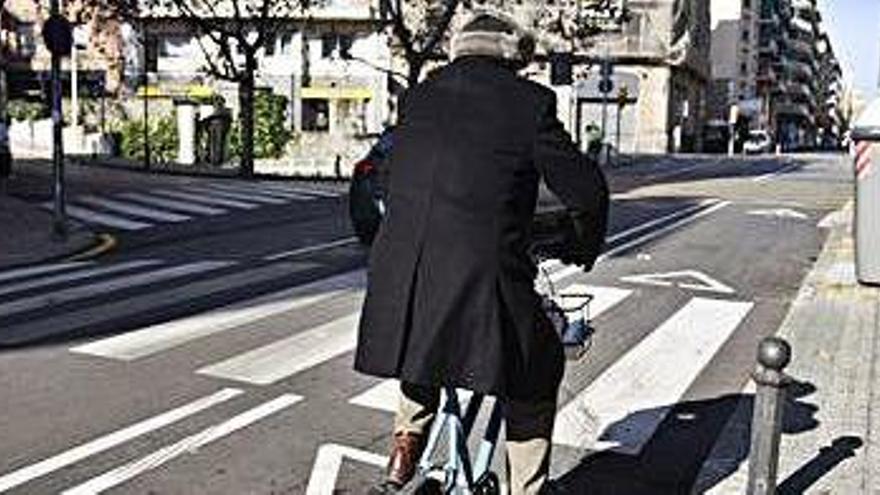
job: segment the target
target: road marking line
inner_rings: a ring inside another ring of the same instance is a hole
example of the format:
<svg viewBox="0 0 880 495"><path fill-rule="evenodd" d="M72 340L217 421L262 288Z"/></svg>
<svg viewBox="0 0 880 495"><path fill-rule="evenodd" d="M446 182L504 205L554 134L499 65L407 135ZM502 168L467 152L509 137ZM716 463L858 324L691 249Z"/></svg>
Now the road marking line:
<svg viewBox="0 0 880 495"><path fill-rule="evenodd" d="M634 227L615 234L606 238L606 242L611 243L639 232L643 231L672 219L689 214L709 206L718 204L720 200L714 199L707 199L693 206L679 210L667 215L661 217L638 225Z"/></svg>
<svg viewBox="0 0 880 495"><path fill-rule="evenodd" d="M254 202L264 204L282 205L287 204L290 200L269 197L262 195L256 193L252 194L240 192L233 192L217 188L201 186L187 186L182 189L189 191L228 198L235 200L242 200L248 202Z"/></svg>
<svg viewBox="0 0 880 495"><path fill-rule="evenodd" d="M276 189L260 188L244 185L225 183L211 183L209 187L227 190L234 192L240 192L252 194L256 193L272 197L284 198L289 200L310 201L317 199L313 196L310 196L294 192L289 192Z"/></svg>
<svg viewBox="0 0 880 495"><path fill-rule="evenodd" d="M131 203L127 203L95 196L88 195L76 197L76 201L116 212L149 219L162 222L181 222L191 220L192 217L174 213L136 205Z"/></svg>
<svg viewBox="0 0 880 495"><path fill-rule="evenodd" d="M210 261L205 261L176 266L138 274L115 278L107 281L98 282L88 285L64 289L51 293L28 297L0 304L0 316L8 316L14 314L33 310L99 295L114 291L181 277L215 270L232 265L232 262Z"/></svg>
<svg viewBox="0 0 880 495"><path fill-rule="evenodd" d="M0 273L0 283L18 278L42 275L92 265L92 262L66 262L47 265L43 265L9 270Z"/></svg>
<svg viewBox="0 0 880 495"><path fill-rule="evenodd" d="M149 193L193 202L212 205L217 205L230 208L245 209L254 209L259 207L259 205L213 196L209 196L202 194L189 193L176 190L153 190Z"/></svg>
<svg viewBox="0 0 880 495"><path fill-rule="evenodd" d="M101 276L144 267L155 266L161 263L159 260L140 260L112 265L80 270L63 274L33 279L10 285L0 287L0 296L47 286L80 280L88 278Z"/></svg>
<svg viewBox="0 0 880 495"><path fill-rule="evenodd" d="M654 239L666 233L704 217L730 205L731 201L723 201L701 211L660 229L652 231L645 235L632 240L619 246L617 246L605 252L598 258L597 263L602 262L613 256Z"/></svg>
<svg viewBox="0 0 880 495"><path fill-rule="evenodd" d="M326 191L318 189L312 189L295 186L285 186L280 184L269 182L260 182L259 185L266 188L279 190L287 192L294 192L314 196L326 198L331 198L335 199L340 197L342 194L336 192Z"/></svg>
<svg viewBox="0 0 880 495"><path fill-rule="evenodd" d="M198 449L283 410L303 400L303 397L291 394L285 394L233 417L226 421L210 427L177 442L166 446L140 459L135 460L62 492L62 495L90 495L102 492L125 482L142 474L159 467L185 454L195 454Z"/></svg>
<svg viewBox="0 0 880 495"><path fill-rule="evenodd" d="M28 482L139 437L177 422L229 400L242 394L241 390L230 388L226 388L218 392L134 424L117 431L98 438L46 459L9 473L0 477L0 493L7 491Z"/></svg>
<svg viewBox="0 0 880 495"><path fill-rule="evenodd" d="M75 330L98 327L109 327L112 322L122 327L115 330L125 330L131 327L129 321L141 319L146 312L155 315L155 310L161 309L163 314L168 315L167 306L178 308L183 302L194 307L209 296L224 295L239 287L255 287L267 281L294 276L299 273L316 269L318 265L306 262L298 262L272 265L245 271L234 271L210 277L202 277L193 282L182 281L168 288L156 291L143 291L134 295L127 295L107 301L99 301L80 309L75 309L45 318L36 317L5 328L0 333L0 343L7 344L24 343L43 337L71 332ZM154 321L155 316L150 316L150 321ZM126 333L116 331L120 336Z"/></svg>
<svg viewBox="0 0 880 495"><path fill-rule="evenodd" d="M678 287L698 291L703 291L714 292L724 294L734 294L735 290L721 282L698 270L682 270L673 272L633 275L621 277L620 280L624 282L665 287Z"/></svg>
<svg viewBox="0 0 880 495"><path fill-rule="evenodd" d="M199 369L198 374L256 385L268 385L316 366L355 349L360 312L358 311L312 329L206 367Z"/></svg>
<svg viewBox="0 0 880 495"><path fill-rule="evenodd" d="M559 412L554 433L554 443L580 448L596 450L613 449L624 454L637 455L673 406L677 403L693 381L737 328L753 307L753 303L694 298L611 366Z"/></svg>
<svg viewBox="0 0 880 495"><path fill-rule="evenodd" d="M71 217L87 223L98 224L123 230L141 230L155 226L150 223L134 221L117 216L105 213L100 213L84 207L68 204L66 207L66 213ZM45 202L42 206L47 209L52 209L54 205Z"/></svg>
<svg viewBox="0 0 880 495"><path fill-rule="evenodd" d="M72 348L70 352L126 361L131 361L155 354L201 338L241 326L271 316L304 307L364 288L366 284L366 274L362 269L297 287L194 316L151 326L135 331L99 340ZM277 267L270 268L277 272Z"/></svg>
<svg viewBox="0 0 880 495"><path fill-rule="evenodd" d="M793 170L799 166L798 164L789 164L782 167L773 172L767 173L751 179L755 182L763 182L774 178L778 176Z"/></svg>
<svg viewBox="0 0 880 495"><path fill-rule="evenodd" d="M332 248L345 246L358 243L360 241L355 237L348 237L331 242L297 249L267 256L264 259L268 261L274 261L278 260L326 250Z"/></svg>
<svg viewBox="0 0 880 495"><path fill-rule="evenodd" d="M352 404L363 407L392 413L396 412L399 398L399 388L397 379L384 380L348 401ZM580 293L585 292L595 296L590 305L590 318L593 319L607 311L631 295L633 291L611 287L589 286L581 284L573 284L559 290L560 293Z"/></svg>
<svg viewBox="0 0 880 495"><path fill-rule="evenodd" d="M335 444L324 444L318 450L305 495L334 495L336 483L343 458L349 458L362 463L378 466L385 466L388 458L384 456L346 446Z"/></svg>
<svg viewBox="0 0 880 495"><path fill-rule="evenodd" d="M125 193L117 195L126 199L161 207L193 214L216 215L227 213L227 210L209 207L192 203L182 201L167 199L140 193Z"/></svg>

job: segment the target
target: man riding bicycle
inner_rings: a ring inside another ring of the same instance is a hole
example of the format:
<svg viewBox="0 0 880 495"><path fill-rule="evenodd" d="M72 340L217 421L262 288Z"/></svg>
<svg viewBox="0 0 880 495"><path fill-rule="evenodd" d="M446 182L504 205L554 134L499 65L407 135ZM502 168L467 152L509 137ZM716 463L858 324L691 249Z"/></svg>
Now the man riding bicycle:
<svg viewBox="0 0 880 495"><path fill-rule="evenodd" d="M505 416L510 491L515 494L535 494L544 490L548 475L551 437L564 361L560 340L543 312L534 285L536 266L530 254L532 222L541 178L569 210L576 232L563 260L591 269L604 243L609 193L602 173L596 164L580 153L558 119L554 92L516 75L531 60L535 40L505 15L481 13L465 24L452 41L453 62L408 91L401 100L395 144L390 156L388 209L371 251L367 294L361 318L355 369L371 375L401 379L401 401L394 425L392 454L383 488L391 494L412 478L438 405L440 387L452 385L501 399Z"/></svg>

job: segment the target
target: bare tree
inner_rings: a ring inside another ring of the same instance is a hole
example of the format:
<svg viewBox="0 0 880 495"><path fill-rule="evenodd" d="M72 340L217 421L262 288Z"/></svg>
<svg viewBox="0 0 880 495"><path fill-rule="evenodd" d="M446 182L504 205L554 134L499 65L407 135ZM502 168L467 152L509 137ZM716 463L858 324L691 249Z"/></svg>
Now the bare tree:
<svg viewBox="0 0 880 495"><path fill-rule="evenodd" d="M608 28L608 20L613 21L622 17L624 13L616 0L380 0L382 12L394 35L397 47L407 65L407 84L412 85L418 82L427 63L431 60L445 58L444 51L448 44L451 28L463 21L463 15L476 9L489 8L508 13L539 35L540 40L545 47L574 51L586 47L594 35Z"/></svg>
<svg viewBox="0 0 880 495"><path fill-rule="evenodd" d="M306 9L319 2L318 0L144 0L146 14L173 17L181 20L194 31L206 63L206 71L215 78L236 83L238 87L242 152L240 159L240 173L246 177L252 177L254 170L254 110L255 76L258 69L258 52L274 41L281 28L290 23L292 17L304 15Z"/></svg>

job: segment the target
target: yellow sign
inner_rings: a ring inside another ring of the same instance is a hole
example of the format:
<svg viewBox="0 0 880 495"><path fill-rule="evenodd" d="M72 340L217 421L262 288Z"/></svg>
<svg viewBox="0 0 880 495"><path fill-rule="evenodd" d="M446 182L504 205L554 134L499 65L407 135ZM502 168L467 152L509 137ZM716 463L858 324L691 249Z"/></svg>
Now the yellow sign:
<svg viewBox="0 0 880 495"><path fill-rule="evenodd" d="M370 88L362 87L342 87L316 86L311 87L302 87L301 99L340 99L365 100L373 98L373 93Z"/></svg>

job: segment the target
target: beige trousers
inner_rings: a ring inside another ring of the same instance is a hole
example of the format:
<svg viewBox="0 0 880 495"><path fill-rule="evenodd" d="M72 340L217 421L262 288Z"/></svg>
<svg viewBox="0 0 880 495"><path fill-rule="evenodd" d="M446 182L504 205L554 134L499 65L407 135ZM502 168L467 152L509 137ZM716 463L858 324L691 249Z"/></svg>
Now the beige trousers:
<svg viewBox="0 0 880 495"><path fill-rule="evenodd" d="M502 404L506 429L507 469L509 495L538 495L548 479L551 446L551 438L556 409L556 401L535 403L519 401L507 400ZM419 386L403 382L401 386L400 403L395 419L394 433L402 432L427 434L438 409L440 395L438 389Z"/></svg>

